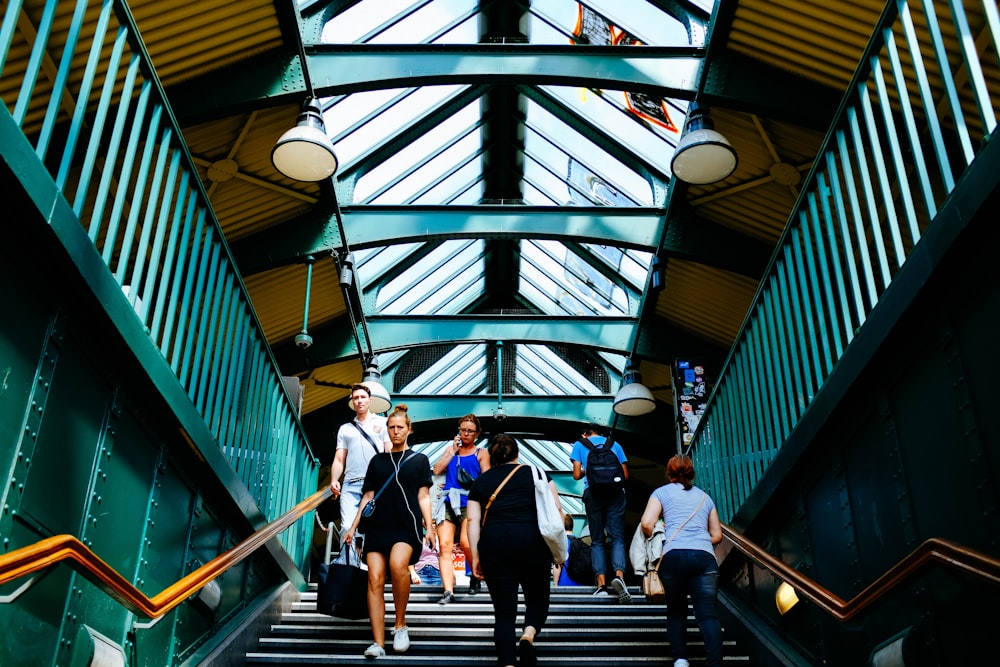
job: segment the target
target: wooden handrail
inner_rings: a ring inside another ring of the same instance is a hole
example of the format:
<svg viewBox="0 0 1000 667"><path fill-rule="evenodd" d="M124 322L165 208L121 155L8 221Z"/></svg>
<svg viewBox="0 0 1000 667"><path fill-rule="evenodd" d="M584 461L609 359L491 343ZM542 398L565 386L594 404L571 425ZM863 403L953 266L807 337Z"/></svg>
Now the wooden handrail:
<svg viewBox="0 0 1000 667"><path fill-rule="evenodd" d="M1000 560L952 541L938 538L929 538L854 597L846 601L754 544L728 526L723 524L723 535L735 548L791 585L798 594L807 598L831 616L842 622L851 619L925 566L933 562L942 563L951 568L977 576L994 584L1000 584Z"/></svg>
<svg viewBox="0 0 1000 667"><path fill-rule="evenodd" d="M64 560L70 560L70 566L134 613L153 619L163 616L211 581L245 559L308 512L316 508L333 494L328 486L304 500L224 553L187 575L152 598L148 597L75 537L67 534L57 535L0 556L0 585L56 564Z"/></svg>

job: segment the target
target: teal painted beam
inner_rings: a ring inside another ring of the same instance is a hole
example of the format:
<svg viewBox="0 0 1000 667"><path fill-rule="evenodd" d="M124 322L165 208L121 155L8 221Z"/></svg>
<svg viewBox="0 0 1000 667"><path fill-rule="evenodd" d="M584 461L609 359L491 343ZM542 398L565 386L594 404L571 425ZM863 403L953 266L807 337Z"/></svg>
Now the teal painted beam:
<svg viewBox="0 0 1000 667"><path fill-rule="evenodd" d="M600 207L408 206L347 206L342 210L346 234L353 249L458 238L503 239L543 239L569 242L588 241L651 252L656 249L657 238L664 237L661 256L674 256L759 279L770 258L772 246L733 231L698 216L689 209L671 216L669 228L664 230L665 211L659 208L620 209ZM308 256L323 256L342 246L333 215L327 212L313 212L232 243L231 249L243 277L303 260Z"/></svg>
<svg viewBox="0 0 1000 667"><path fill-rule="evenodd" d="M619 209L604 207L574 207L568 208L538 207L409 207L343 207L342 214L346 234L352 249L457 238L506 239L545 239L576 242L584 238L591 242L652 252L663 231L663 210L653 208ZM299 261L309 255L322 256L341 245L335 221L330 213L311 213L231 244L233 255L244 276Z"/></svg>
<svg viewBox="0 0 1000 667"><path fill-rule="evenodd" d="M417 46L325 45L307 45L307 66L317 95L324 96L346 94L363 91L431 85L480 84L541 84L647 92L659 96L693 99L701 67L703 50L692 47L627 47L526 45L522 44L486 45L421 45Z"/></svg>
<svg viewBox="0 0 1000 667"><path fill-rule="evenodd" d="M363 91L431 85L482 84L563 85L577 87L627 90L683 99L694 99L705 51L694 47L622 47L507 44L501 45L306 45L307 65L316 93L324 97ZM289 104L299 105L307 92L297 53L290 49L276 49L169 89L169 98L175 114L185 125L243 112ZM207 99L204 90L213 91Z"/></svg>
<svg viewBox="0 0 1000 667"><path fill-rule="evenodd" d="M366 319L376 353L393 349L412 349L422 346L493 341L570 345L588 349L600 349L619 354L626 354L639 318L547 317L532 318L504 316L456 315L452 316L418 316L396 317L374 316ZM359 358L360 353L355 344L349 321L344 317L322 326L309 329L315 343L305 351L290 341L273 348L274 356L284 375L299 374L309 369ZM668 365L679 355L703 359L707 363L721 363L727 351L676 327L663 319L653 317L638 331L634 357Z"/></svg>
<svg viewBox="0 0 1000 667"><path fill-rule="evenodd" d="M447 397L428 395L394 394L392 398L393 405L405 404L414 422L418 424L421 435L428 435L438 427L434 422L442 422L448 433L453 433L455 424L460 417L472 413L487 418L483 425L485 431L497 432L502 428L509 432L532 431L532 426L539 427L547 433L567 432L577 433L581 424L592 422L610 424L613 413L613 396L504 396L502 402L503 420L496 419L498 401L496 395L452 395Z"/></svg>
<svg viewBox="0 0 1000 667"><path fill-rule="evenodd" d="M519 343L559 344L583 346L616 353L627 349L639 318L520 316L516 317L476 315L454 316L433 315L396 317L370 316L365 319L374 349L381 351L409 349L415 346L445 343L470 343L492 341Z"/></svg>

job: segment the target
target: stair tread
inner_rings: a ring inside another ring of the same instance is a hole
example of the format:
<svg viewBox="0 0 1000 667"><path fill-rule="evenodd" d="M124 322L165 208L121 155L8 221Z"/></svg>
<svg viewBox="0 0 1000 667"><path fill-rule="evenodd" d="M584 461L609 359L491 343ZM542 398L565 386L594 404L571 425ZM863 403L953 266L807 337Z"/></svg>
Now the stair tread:
<svg viewBox="0 0 1000 667"><path fill-rule="evenodd" d="M641 665L662 665L669 660L665 604L650 604L632 587L633 604L619 604L614 596L594 597L594 587L552 588L550 612L536 648L547 667L595 667ZM496 666L496 654L492 636L494 610L487 590L473 597L459 588L454 602L444 606L436 604L443 591L441 586L414 586L407 607L407 620L411 633L411 648L404 655L392 652L390 634L387 630L387 656L378 659L378 664L444 667ZM361 654L371 642L369 619L347 620L316 612L316 586L313 582L259 639L255 650L245 654L245 664L257 666L300 665L370 665L374 662ZM689 610L688 629L691 667L704 664L704 643ZM724 661L727 667L750 667L749 657L739 655L736 643L724 638ZM394 609L389 585L385 588L387 628L391 628ZM523 596L519 596L518 629L523 625Z"/></svg>

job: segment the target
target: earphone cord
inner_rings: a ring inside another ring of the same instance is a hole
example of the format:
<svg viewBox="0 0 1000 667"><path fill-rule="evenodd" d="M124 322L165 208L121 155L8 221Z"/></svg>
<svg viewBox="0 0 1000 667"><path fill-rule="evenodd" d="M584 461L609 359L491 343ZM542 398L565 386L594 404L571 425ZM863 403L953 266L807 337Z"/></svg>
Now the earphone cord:
<svg viewBox="0 0 1000 667"><path fill-rule="evenodd" d="M390 458L392 461L395 472L395 478L396 484L399 489L405 505L415 528L415 533L419 542L423 542L423 538L420 534L419 527L416 517L409 505L407 496L399 479L399 465L390 452ZM401 454L400 460L401 462L403 457Z"/></svg>

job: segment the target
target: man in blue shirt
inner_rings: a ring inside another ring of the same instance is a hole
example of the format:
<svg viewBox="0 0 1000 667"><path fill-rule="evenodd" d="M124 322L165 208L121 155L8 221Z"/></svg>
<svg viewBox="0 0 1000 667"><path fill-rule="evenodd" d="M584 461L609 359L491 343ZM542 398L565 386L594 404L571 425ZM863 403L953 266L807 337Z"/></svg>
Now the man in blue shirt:
<svg viewBox="0 0 1000 667"><path fill-rule="evenodd" d="M621 445L612 441L611 448L621 464L624 478L620 489L602 492L590 489L586 475L587 463L591 451L582 441L575 441L570 454L574 480L584 479L583 498L587 513L592 546L591 553L597 588L594 595L606 596L611 594L606 583L606 542L611 544L611 564L615 574L610 587L618 597L619 603L629 603L633 600L623 579L626 562L625 523L626 496L623 483L628 479L627 459ZM598 424L589 423L581 435L597 447L605 446L608 439L604 436L605 429Z"/></svg>

